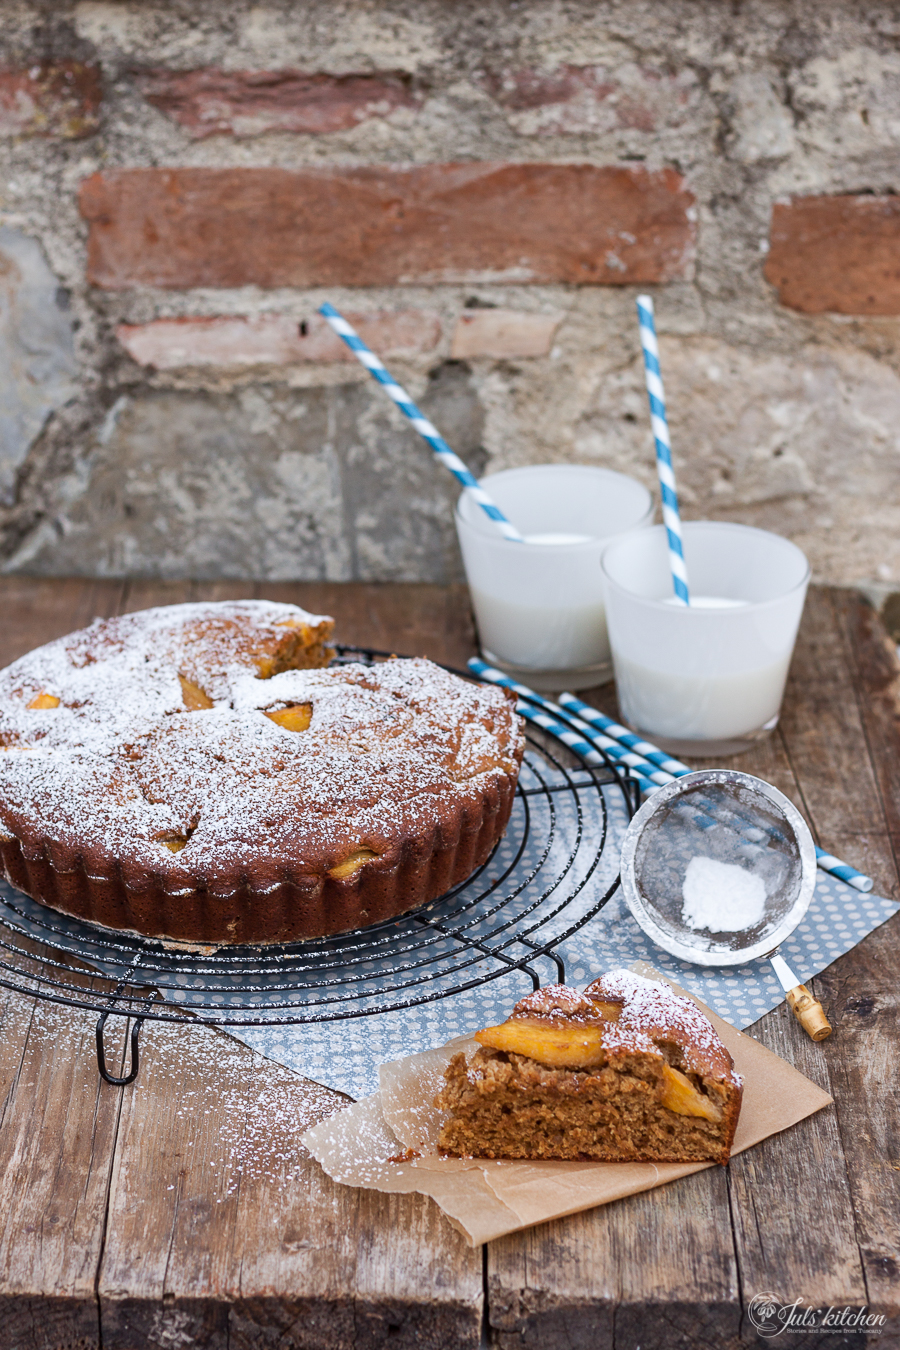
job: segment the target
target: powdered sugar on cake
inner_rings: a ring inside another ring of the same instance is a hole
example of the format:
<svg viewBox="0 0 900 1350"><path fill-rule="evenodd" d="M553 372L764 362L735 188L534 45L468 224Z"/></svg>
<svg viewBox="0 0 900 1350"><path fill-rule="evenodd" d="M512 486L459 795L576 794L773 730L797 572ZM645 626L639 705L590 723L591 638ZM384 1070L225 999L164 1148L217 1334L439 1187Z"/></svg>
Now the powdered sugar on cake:
<svg viewBox="0 0 900 1350"><path fill-rule="evenodd" d="M624 968L604 974L581 993L567 986L553 985L544 987L520 1001L515 1007L514 1016L534 1016L604 1024L603 1045L610 1051L652 1051L659 1042L670 1041L678 1045L685 1054L687 1067L701 1073L708 1072L711 1064L717 1063L736 1085L741 1080L730 1066L730 1058L708 1018L689 998L677 994L665 982L650 980ZM602 1000L620 1006L617 1020L608 1022L599 1014L593 1000Z"/></svg>
<svg viewBox="0 0 900 1350"><path fill-rule="evenodd" d="M168 892L202 883L227 889L236 871L262 859L269 878L327 869L358 847L380 853L391 838L435 830L434 802L452 799L475 810L492 775L516 773L521 752L519 721L502 691L460 680L425 660L394 660L372 667L355 664L323 669L288 669L263 677L273 646L291 631L323 649L332 622L289 605L249 601L232 604L172 606L101 622L28 654L0 674L0 817L26 853L42 850L54 866L71 867L74 851L103 876L112 868L162 875ZM309 728L290 731L263 714L296 705L310 705ZM183 681L194 684L213 706L188 710ZM160 842L172 835L186 841L177 853ZM42 697L60 699L56 707L28 707Z"/></svg>

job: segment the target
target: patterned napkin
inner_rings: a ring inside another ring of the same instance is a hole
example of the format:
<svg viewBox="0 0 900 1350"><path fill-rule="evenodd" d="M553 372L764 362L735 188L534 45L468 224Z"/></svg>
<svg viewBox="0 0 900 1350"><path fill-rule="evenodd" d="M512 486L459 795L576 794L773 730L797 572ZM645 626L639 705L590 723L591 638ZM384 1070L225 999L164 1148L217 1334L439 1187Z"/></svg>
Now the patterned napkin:
<svg viewBox="0 0 900 1350"><path fill-rule="evenodd" d="M506 1019L514 1003L533 988L529 976L519 971L430 1004L338 1022L226 1029L261 1053L307 1077L359 1099L378 1089L378 1064L442 1045L449 1040ZM610 901L578 931L559 944L568 984L583 985L610 969L643 960L695 995L736 1028L745 1028L783 1001L784 994L767 961L723 969L697 967L670 956L650 940L636 924L618 889ZM570 859L566 885L581 890L562 915L541 930L545 935L570 928L576 916L592 909L617 875L620 845L629 821L617 790L603 789L609 834L600 865L589 872L593 852L583 841L602 835L603 807L595 793L581 794L581 822L572 795L562 792L553 797L556 827L551 855L542 863L547 875L556 875ZM897 902L872 894L864 895L819 869L813 899L803 922L780 949L801 981L806 981L853 947L900 908ZM539 819L507 885L537 869L532 888L540 884L543 843ZM496 860L501 866L513 862L513 829L497 851ZM541 963L543 982L556 979L551 966ZM385 977L385 996L393 990L390 978ZM525 786L531 781L527 767L522 780ZM542 771L551 784L555 775Z"/></svg>

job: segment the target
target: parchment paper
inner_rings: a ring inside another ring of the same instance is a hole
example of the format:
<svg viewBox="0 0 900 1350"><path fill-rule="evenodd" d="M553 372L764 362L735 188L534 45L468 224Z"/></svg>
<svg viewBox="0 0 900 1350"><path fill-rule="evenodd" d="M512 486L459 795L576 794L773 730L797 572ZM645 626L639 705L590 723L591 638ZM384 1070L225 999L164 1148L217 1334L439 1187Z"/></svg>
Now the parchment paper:
<svg viewBox="0 0 900 1350"><path fill-rule="evenodd" d="M303 1141L331 1178L344 1184L390 1192L417 1192L430 1195L471 1245L658 1186L716 1164L681 1164L501 1161L440 1158L436 1139L446 1115L432 1104L443 1083L444 1069L458 1050L475 1051L477 1042L459 1037L447 1045L380 1066L380 1089L303 1134ZM832 1102L828 1094L758 1042L739 1032L694 998L712 1022L744 1079L743 1104L732 1153L739 1153L807 1117ZM641 962L631 968L650 978L663 978ZM409 1151L422 1155L407 1159Z"/></svg>

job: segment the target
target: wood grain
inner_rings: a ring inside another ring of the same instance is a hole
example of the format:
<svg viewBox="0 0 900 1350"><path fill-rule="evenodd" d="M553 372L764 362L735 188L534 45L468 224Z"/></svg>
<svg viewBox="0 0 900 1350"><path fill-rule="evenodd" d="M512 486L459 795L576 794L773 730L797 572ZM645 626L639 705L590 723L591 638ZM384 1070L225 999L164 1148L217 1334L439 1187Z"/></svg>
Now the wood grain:
<svg viewBox="0 0 900 1350"><path fill-rule="evenodd" d="M125 586L121 581L99 581L77 578L61 579L3 576L0 580L0 668L36 647L87 625L96 617L107 617L118 612Z"/></svg>
<svg viewBox="0 0 900 1350"><path fill-rule="evenodd" d="M0 1076L3 1098L0 1139L0 1345L21 1350L87 1350L99 1345L99 1322L94 1286L103 1242L112 1154L120 1106L119 1093L100 1082L93 1047L96 1016L49 1003L34 1001L16 993L4 993L0 1026Z"/></svg>
<svg viewBox="0 0 900 1350"><path fill-rule="evenodd" d="M147 1023L139 1088L125 1090L111 1186L108 1234L98 1285L104 1350L157 1350L158 1345L220 1345L229 1349L372 1346L388 1342L399 1347L478 1346L482 1314L481 1254L468 1248L428 1199L353 1190L331 1182L298 1142L302 1131L342 1106L345 1099L274 1064L232 1038L203 1027L185 1029Z"/></svg>
<svg viewBox="0 0 900 1350"><path fill-rule="evenodd" d="M740 1326L738 1276L731 1228L725 1171L713 1168L660 1189L499 1240L488 1250L488 1297L490 1325L501 1348L533 1347L537 1350L570 1350L582 1347L709 1345L727 1350L738 1345Z"/></svg>
<svg viewBox="0 0 900 1350"><path fill-rule="evenodd" d="M869 1300L875 1308L889 1312L893 1335L900 1339L900 1088L900 1000L897 977L900 954L900 918L898 914L822 974L817 983L830 1006L836 1032L826 1052L837 1105L837 1117ZM837 622L844 635L859 709L872 755L881 802L895 857L900 839L900 670L895 644L886 635L870 606L858 595L835 593L833 603ZM893 890L881 892L898 896L896 869Z"/></svg>
<svg viewBox="0 0 900 1350"><path fill-rule="evenodd" d="M299 604L308 609L333 615L335 619L335 640L411 656L425 655L436 661L462 668L478 648L465 585L443 586L421 583L358 583L351 586L335 583L285 583L260 585L257 592L263 598Z"/></svg>
<svg viewBox="0 0 900 1350"><path fill-rule="evenodd" d="M95 1350L171 1350L192 1346L239 1350L478 1346L485 1307L482 1254L468 1250L431 1201L335 1186L296 1143L305 1123L332 1111L341 1099L209 1028L145 1024L139 1084L121 1091L99 1084L93 1046L94 1017L0 992L0 1350ZM837 1105L719 1168L641 1196L493 1243L486 1254L488 1322L497 1345L541 1350L671 1350L698 1346L729 1350L751 1339L745 1304L765 1288L816 1304L867 1303L895 1320L874 1346L900 1345L900 1098L899 918L894 918L812 982L836 1026L833 1039L815 1047L782 1007L758 1022L751 1032L833 1093ZM820 843L871 872L881 893L900 895L900 668L873 611L849 593L812 589L778 733L731 763L773 782L804 810ZM0 581L0 663L100 615L186 600L264 596L335 614L339 639L463 664L476 645L464 588L377 585L50 581L17 577ZM610 685L589 700L616 712ZM110 1030L109 1045L122 1045L121 1027ZM830 1336L822 1346L858 1344Z"/></svg>
<svg viewBox="0 0 900 1350"><path fill-rule="evenodd" d="M898 1295L897 1235L900 1231L900 1137L896 1093L877 1086L898 1081L898 1002L895 977L900 949L900 916L871 936L812 983L836 1022L833 1040L816 1047L783 1005L756 1023L750 1033L836 1096L838 1104L733 1160L727 1170L728 1206L710 1206L708 1173L689 1179L696 1189L684 1223L666 1224L666 1198L687 1182L586 1215L576 1228L571 1221L493 1243L489 1255L489 1310L502 1345L533 1344L550 1350L599 1344L726 1345L741 1334L740 1305L766 1290L820 1307L868 1304L896 1318ZM883 801L900 782L896 660L872 614L856 597L812 588L799 637L778 733L738 757L689 761L693 767L734 767L773 782L805 813L820 844L877 876L880 893L897 895L898 878ZM590 690L587 701L618 718L613 686ZM883 1035L840 1036L845 1019L867 1026L873 1017L883 1025ZM866 993L853 996L838 973L847 970L852 989L860 967ZM570 1235L592 1229L586 1256ZM741 1298L729 1287L728 1270L738 1271ZM656 1227L666 1234L657 1244L646 1240ZM707 1224L696 1222L705 1206ZM560 1242L554 1227L569 1235Z"/></svg>
<svg viewBox="0 0 900 1350"><path fill-rule="evenodd" d="M816 1306L862 1305L867 1301L865 1280L854 1228L851 1199L835 1109L833 1105L732 1160L728 1168L733 1222L745 1301L760 1293L771 1292L787 1304L800 1297ZM808 1039L784 1004L750 1028L753 1036L826 1090L833 1093L824 1046Z"/></svg>

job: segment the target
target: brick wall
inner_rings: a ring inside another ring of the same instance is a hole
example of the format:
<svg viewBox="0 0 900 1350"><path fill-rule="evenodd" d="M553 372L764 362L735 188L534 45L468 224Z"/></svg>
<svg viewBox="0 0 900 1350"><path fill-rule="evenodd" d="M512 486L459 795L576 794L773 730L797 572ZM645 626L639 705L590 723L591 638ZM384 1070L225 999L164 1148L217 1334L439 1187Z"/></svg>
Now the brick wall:
<svg viewBox="0 0 900 1350"><path fill-rule="evenodd" d="M7 2L0 41L0 568L48 573L448 580L460 574L451 514L456 489L315 313L326 297L346 311L475 471L553 459L609 465L653 483L654 469L633 307L638 288L655 299L684 515L740 520L785 532L810 553L819 580L900 582L900 21L895 4L826 0L696 4L694 0L519 0L358 0L257 4L228 1L32 3Z"/></svg>

